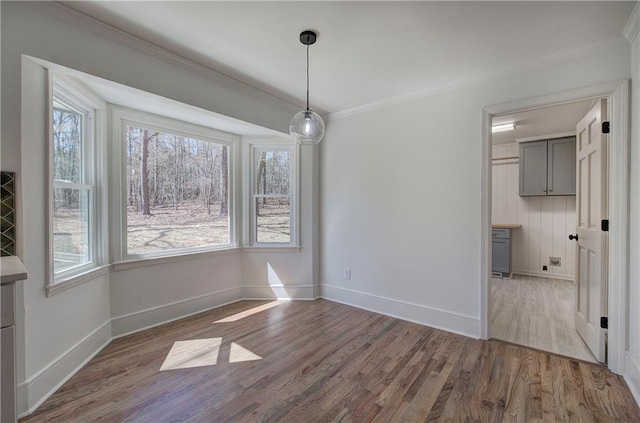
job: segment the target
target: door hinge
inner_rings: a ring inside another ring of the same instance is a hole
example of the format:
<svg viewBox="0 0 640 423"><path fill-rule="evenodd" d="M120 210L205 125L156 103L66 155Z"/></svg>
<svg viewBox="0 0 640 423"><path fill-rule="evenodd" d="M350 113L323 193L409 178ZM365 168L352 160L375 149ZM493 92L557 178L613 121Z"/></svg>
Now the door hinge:
<svg viewBox="0 0 640 423"><path fill-rule="evenodd" d="M600 325L602 329L608 329L608 317L604 316L603 315L600 319Z"/></svg>
<svg viewBox="0 0 640 423"><path fill-rule="evenodd" d="M601 222L601 230L604 232L608 232L609 230L609 219L603 219Z"/></svg>
<svg viewBox="0 0 640 423"><path fill-rule="evenodd" d="M609 134L610 132L610 123L609 121L606 121L602 122L602 133L605 134Z"/></svg>

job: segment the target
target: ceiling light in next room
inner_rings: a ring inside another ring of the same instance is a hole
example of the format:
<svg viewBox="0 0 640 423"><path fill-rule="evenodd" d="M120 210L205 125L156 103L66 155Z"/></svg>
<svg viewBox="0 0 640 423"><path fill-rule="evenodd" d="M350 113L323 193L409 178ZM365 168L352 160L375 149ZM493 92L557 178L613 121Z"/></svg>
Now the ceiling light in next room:
<svg viewBox="0 0 640 423"><path fill-rule="evenodd" d="M507 131L515 130L515 122L511 122L509 123L500 124L494 125L492 127L492 133L506 132Z"/></svg>

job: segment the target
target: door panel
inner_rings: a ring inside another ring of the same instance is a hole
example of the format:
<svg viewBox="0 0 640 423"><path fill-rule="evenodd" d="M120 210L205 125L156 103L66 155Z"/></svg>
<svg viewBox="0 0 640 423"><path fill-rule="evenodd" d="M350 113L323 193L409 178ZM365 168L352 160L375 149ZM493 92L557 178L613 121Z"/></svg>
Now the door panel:
<svg viewBox="0 0 640 423"><path fill-rule="evenodd" d="M577 227L576 232L578 236L576 260L576 309L575 318L576 328L598 361L605 362L605 331L600 328L600 317L607 315L606 305L607 289L606 232L600 231L600 221L607 216L607 151L606 136L601 131L602 117L607 115L606 100L597 100L595 105L577 126L577 164L576 203Z"/></svg>

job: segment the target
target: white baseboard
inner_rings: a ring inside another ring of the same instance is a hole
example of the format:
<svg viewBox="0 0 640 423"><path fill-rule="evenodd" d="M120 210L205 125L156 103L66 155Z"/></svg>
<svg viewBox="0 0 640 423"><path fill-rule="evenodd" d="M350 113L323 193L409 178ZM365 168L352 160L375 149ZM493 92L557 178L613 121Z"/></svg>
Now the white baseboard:
<svg viewBox="0 0 640 423"><path fill-rule="evenodd" d="M284 299L307 300L319 298L319 286L315 285L243 285L242 290L242 298L246 300L267 299Z"/></svg>
<svg viewBox="0 0 640 423"><path fill-rule="evenodd" d="M111 341L111 322L107 321L93 331L67 350L41 370L27 380L18 384L17 391L17 410L19 418L30 414L96 355Z"/></svg>
<svg viewBox="0 0 640 423"><path fill-rule="evenodd" d="M388 298L326 284L321 284L321 297L326 299L396 318L420 324L477 339L480 335L480 318L426 306Z"/></svg>
<svg viewBox="0 0 640 423"><path fill-rule="evenodd" d="M640 363L628 350L625 354L625 368L623 376L628 386L638 405L640 405Z"/></svg>
<svg viewBox="0 0 640 423"><path fill-rule="evenodd" d="M120 337L180 319L215 308L238 301L242 299L242 289L237 287L227 289L154 307L128 314L112 318L112 334L114 338Z"/></svg>
<svg viewBox="0 0 640 423"><path fill-rule="evenodd" d="M558 279L573 281L575 280L575 275L562 274L552 273L541 271L519 270L514 269L512 273L515 274L527 276L541 277L545 278Z"/></svg>

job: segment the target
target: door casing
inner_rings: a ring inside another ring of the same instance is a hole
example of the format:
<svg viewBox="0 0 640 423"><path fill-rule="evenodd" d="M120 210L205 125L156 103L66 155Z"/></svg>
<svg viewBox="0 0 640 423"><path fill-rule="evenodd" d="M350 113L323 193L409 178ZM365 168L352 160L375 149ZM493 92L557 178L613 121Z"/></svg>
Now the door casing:
<svg viewBox="0 0 640 423"><path fill-rule="evenodd" d="M624 370L624 357L627 341L626 330L627 320L626 287L628 279L628 249L630 160L629 113L629 80L621 80L517 101L487 106L482 109L481 225L481 263L480 334L482 339L489 339L490 333L489 323L490 319L491 228L492 177L491 172L492 147L491 123L492 117L507 113L529 110L564 103L605 97L609 99L609 117L611 131L609 135L609 186L617 188L608 190L610 227L608 251L609 262L608 275L608 308L609 312L608 345L608 361L607 366L613 373L622 374Z"/></svg>

